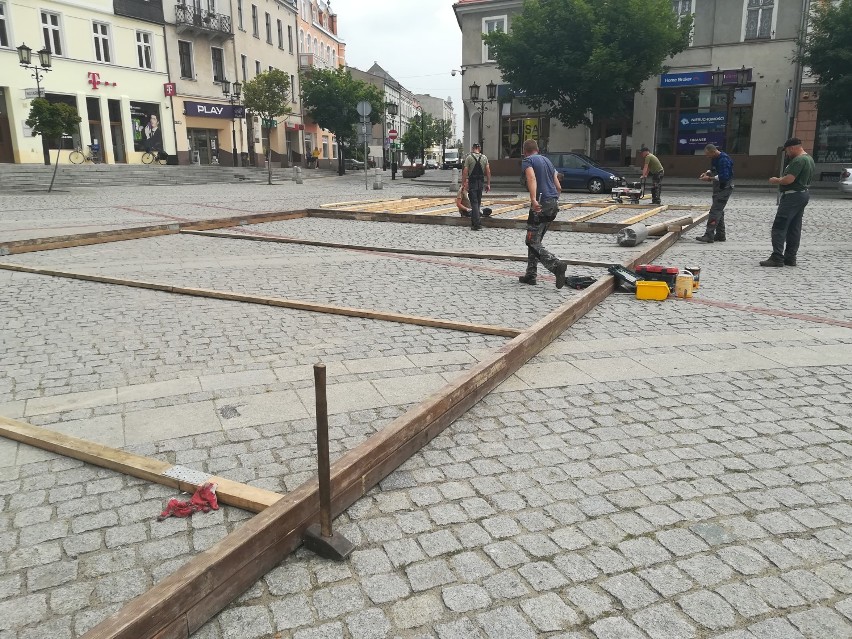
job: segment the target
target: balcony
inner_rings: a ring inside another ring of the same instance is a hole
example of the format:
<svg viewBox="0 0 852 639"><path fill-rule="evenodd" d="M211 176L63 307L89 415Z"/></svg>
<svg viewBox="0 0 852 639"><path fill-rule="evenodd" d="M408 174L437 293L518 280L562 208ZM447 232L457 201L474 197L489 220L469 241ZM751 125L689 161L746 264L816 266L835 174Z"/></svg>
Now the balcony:
<svg viewBox="0 0 852 639"><path fill-rule="evenodd" d="M312 53L299 53L299 66L302 71L314 68L330 68L331 66L329 62L325 57Z"/></svg>
<svg viewBox="0 0 852 639"><path fill-rule="evenodd" d="M226 15L210 12L187 4L177 4L175 8L175 21L177 33L206 37L215 42L223 41L233 37L231 17Z"/></svg>

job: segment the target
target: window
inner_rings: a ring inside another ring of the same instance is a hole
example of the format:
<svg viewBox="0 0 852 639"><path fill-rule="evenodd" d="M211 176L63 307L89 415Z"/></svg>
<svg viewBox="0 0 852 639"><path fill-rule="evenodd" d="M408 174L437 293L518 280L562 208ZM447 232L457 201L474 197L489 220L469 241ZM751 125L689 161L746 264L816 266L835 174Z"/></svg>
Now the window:
<svg viewBox="0 0 852 639"><path fill-rule="evenodd" d="M252 15L253 37L259 38L258 13L256 5L252 5Z"/></svg>
<svg viewBox="0 0 852 639"><path fill-rule="evenodd" d="M0 47L9 47L9 32L7 24L6 11L6 6L5 2L0 2ZM292 51L292 45L291 47L291 53Z"/></svg>
<svg viewBox="0 0 852 639"><path fill-rule="evenodd" d="M692 0L672 0L673 10L677 16L679 21L684 17L688 16L692 14Z"/></svg>
<svg viewBox="0 0 852 639"><path fill-rule="evenodd" d="M93 32L95 59L100 62L111 63L111 58L109 36L109 24L98 22L92 22Z"/></svg>
<svg viewBox="0 0 852 639"><path fill-rule="evenodd" d="M59 14L43 11L41 11L41 20L43 35L44 46L54 55L63 56L61 22Z"/></svg>
<svg viewBox="0 0 852 639"><path fill-rule="evenodd" d="M284 49L283 40L283 25L280 19L277 22L277 29L278 45L279 49Z"/></svg>
<svg viewBox="0 0 852 639"><path fill-rule="evenodd" d="M772 38L774 34L773 23L774 25L774 6L775 0L747 0L745 28L745 35L744 39L765 39Z"/></svg>
<svg viewBox="0 0 852 639"><path fill-rule="evenodd" d="M246 55L241 55L241 65L242 79L244 83L247 81L247 59Z"/></svg>
<svg viewBox="0 0 852 639"><path fill-rule="evenodd" d="M301 29L299 32L299 51L303 53L305 52L304 32Z"/></svg>
<svg viewBox="0 0 852 639"><path fill-rule="evenodd" d="M259 75L261 72L261 65L260 61L256 60L255 63L255 71L256 75Z"/></svg>
<svg viewBox="0 0 852 639"><path fill-rule="evenodd" d="M338 65L337 60L337 55L336 50L332 49L332 64L335 69Z"/></svg>
<svg viewBox="0 0 852 639"><path fill-rule="evenodd" d="M188 41L178 40L178 47L180 70L181 78L191 79L195 78L194 72L192 43Z"/></svg>
<svg viewBox="0 0 852 639"><path fill-rule="evenodd" d="M291 74L290 77L290 87L291 100L294 104L297 102L296 95L296 80L295 75Z"/></svg>
<svg viewBox="0 0 852 639"><path fill-rule="evenodd" d="M213 74L213 82L221 82L225 80L224 60L223 49L215 47L211 47Z"/></svg>
<svg viewBox="0 0 852 639"><path fill-rule="evenodd" d="M482 20L482 30L484 34L489 34L495 32L506 32L506 26L507 20L506 16L500 16L496 17L487 17ZM489 62L493 61L490 56L488 49L488 45L483 42L483 62Z"/></svg>
<svg viewBox="0 0 852 639"><path fill-rule="evenodd" d="M243 14L243 0L238 0L237 4L238 24L238 28L244 31Z"/></svg>
<svg viewBox="0 0 852 639"><path fill-rule="evenodd" d="M265 15L265 25L266 39L267 43L272 44L272 38L271 17L268 11Z"/></svg>
<svg viewBox="0 0 852 639"><path fill-rule="evenodd" d="M153 65L152 35L150 32L138 31L136 33L138 67L144 69L153 70Z"/></svg>
<svg viewBox="0 0 852 639"><path fill-rule="evenodd" d="M288 25L287 29L288 33L288 43L289 53L293 55L293 35L292 26Z"/></svg>

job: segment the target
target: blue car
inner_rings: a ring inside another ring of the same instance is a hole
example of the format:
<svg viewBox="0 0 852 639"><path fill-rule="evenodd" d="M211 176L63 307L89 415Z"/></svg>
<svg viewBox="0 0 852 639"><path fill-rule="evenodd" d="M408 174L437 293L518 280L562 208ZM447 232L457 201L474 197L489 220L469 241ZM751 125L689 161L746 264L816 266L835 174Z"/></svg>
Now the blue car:
<svg viewBox="0 0 852 639"><path fill-rule="evenodd" d="M542 154L549 158L560 175L560 183L563 189L572 189L587 190L593 194L609 192L614 187L620 185L624 182L624 178L601 166L589 157L582 154L571 152L549 152Z"/></svg>

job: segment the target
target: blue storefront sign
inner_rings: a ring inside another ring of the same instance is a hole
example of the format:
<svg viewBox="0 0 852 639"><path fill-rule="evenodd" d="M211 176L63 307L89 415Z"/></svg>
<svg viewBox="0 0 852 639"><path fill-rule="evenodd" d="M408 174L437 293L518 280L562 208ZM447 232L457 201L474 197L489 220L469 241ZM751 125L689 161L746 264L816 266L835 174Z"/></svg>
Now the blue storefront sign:
<svg viewBox="0 0 852 639"><path fill-rule="evenodd" d="M724 112L713 112L709 113L697 113L681 114L678 124L679 131L690 130L706 129L713 130L724 130L726 126L727 114Z"/></svg>
<svg viewBox="0 0 852 639"><path fill-rule="evenodd" d="M712 84L711 72L705 71L703 72L694 72L682 73L662 74L660 85L662 87L695 86Z"/></svg>
<svg viewBox="0 0 852 639"><path fill-rule="evenodd" d="M685 133L678 136L677 150L678 154L689 154L698 151L703 151L707 144L713 144L724 151L725 143L725 134L722 130L718 132L702 133Z"/></svg>
<svg viewBox="0 0 852 639"><path fill-rule="evenodd" d="M225 105L221 104L184 101L184 105L185 115L190 116L229 119L240 119L245 117L245 107L241 105Z"/></svg>

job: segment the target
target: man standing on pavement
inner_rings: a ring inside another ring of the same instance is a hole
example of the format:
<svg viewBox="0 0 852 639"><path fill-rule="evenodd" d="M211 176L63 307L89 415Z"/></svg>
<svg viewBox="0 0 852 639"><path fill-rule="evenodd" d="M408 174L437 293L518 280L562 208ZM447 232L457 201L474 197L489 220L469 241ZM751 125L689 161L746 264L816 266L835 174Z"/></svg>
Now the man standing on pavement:
<svg viewBox="0 0 852 639"><path fill-rule="evenodd" d="M812 157L805 152L798 138L789 138L782 147L789 161L782 177L769 177L769 183L779 185L780 193L780 201L772 227L771 236L773 251L768 259L760 262L760 266L771 267L796 266L804 211L809 201L809 188L815 167Z"/></svg>
<svg viewBox="0 0 852 639"><path fill-rule="evenodd" d="M483 186L486 193L490 191L491 172L487 157L481 153L480 143L473 143L472 151L465 160L462 176L462 186L467 188L471 204L471 229L475 231L481 230L481 205Z"/></svg>
<svg viewBox="0 0 852 639"><path fill-rule="evenodd" d="M728 154L719 150L714 144L708 144L704 151L705 156L711 159L711 168L698 177L704 181L712 181L713 185L712 203L708 218L706 230L704 235L696 238L697 241L705 243L722 242L726 241L726 231L724 218L726 205L732 193L733 187L733 161Z"/></svg>
<svg viewBox="0 0 852 639"><path fill-rule="evenodd" d="M538 153L539 149L536 140L526 140L523 145L524 158L521 165L531 202L527 224L526 244L528 248L528 261L525 275L519 278L520 283L533 285L537 284L537 263L540 262L556 276L556 288L561 289L565 283L566 263L558 259L541 244L549 225L555 218L558 212L558 199L561 189L557 172L550 160Z"/></svg>
<svg viewBox="0 0 852 639"><path fill-rule="evenodd" d="M643 165L642 178L645 179L650 175L652 179L652 204L661 204L661 186L664 173L663 167L661 163L655 155L651 154L649 149L643 145L640 149L640 156L643 160Z"/></svg>

